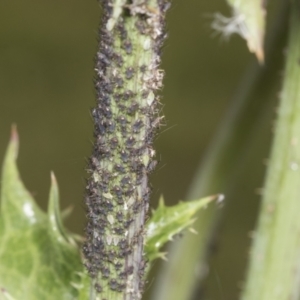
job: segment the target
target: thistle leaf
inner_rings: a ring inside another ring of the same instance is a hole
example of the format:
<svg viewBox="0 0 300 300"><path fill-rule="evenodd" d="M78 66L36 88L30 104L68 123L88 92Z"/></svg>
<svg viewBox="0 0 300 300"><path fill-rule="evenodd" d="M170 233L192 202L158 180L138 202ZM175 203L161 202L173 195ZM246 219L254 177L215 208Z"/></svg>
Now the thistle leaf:
<svg viewBox="0 0 300 300"><path fill-rule="evenodd" d="M236 33L246 40L249 51L254 53L261 64L264 60L264 54L263 45L264 37L265 33L266 13L264 6L263 0L226 0L231 5L232 9L232 17L227 18L218 13L215 15L215 19L212 25L212 28L223 33L225 37L227 37L234 33Z"/></svg>
<svg viewBox="0 0 300 300"><path fill-rule="evenodd" d="M0 222L0 296L6 299L38 300L43 299L77 299L78 291L74 286L81 278L76 274L82 270L79 253L72 239L67 233L62 224L59 209L59 203L58 188L53 174L49 204L48 215L40 210L20 179L16 163L19 145L17 131L13 128L10 142L5 156L2 174L1 199Z"/></svg>
<svg viewBox="0 0 300 300"><path fill-rule="evenodd" d="M223 195L215 195L193 201L181 202L176 205L169 207L165 206L163 198L161 196L158 207L153 213L146 226L147 233L146 238L145 252L148 259L151 261L157 258L165 258L165 253L159 251L167 242L172 240L175 235L190 227L196 219L193 217L199 210L206 207L211 202L216 199L223 199Z"/></svg>

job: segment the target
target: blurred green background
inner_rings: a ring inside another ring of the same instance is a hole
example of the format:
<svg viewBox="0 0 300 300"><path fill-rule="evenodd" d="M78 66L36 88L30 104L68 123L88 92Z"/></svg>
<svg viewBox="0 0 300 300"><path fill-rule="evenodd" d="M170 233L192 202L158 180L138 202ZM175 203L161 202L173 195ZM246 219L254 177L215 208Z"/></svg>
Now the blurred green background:
<svg viewBox="0 0 300 300"><path fill-rule="evenodd" d="M91 151L93 125L89 110L94 104L93 75L93 60L97 45L97 32L101 11L96 0L0 0L0 157L2 161L9 137L11 124L17 123L21 143L19 159L19 166L23 180L42 208L46 209L51 169L55 172L60 186L62 207L74 206L74 212L67 222L69 228L82 235L85 221L83 197L84 192L85 162ZM256 59L248 52L245 41L234 35L228 43L214 33L210 27L215 11L229 16L230 11L224 0L173 0L167 19L168 38L164 46L163 67L166 72L162 101L167 125L156 140L156 146L160 163L152 178L153 187L152 202L155 207L159 196L163 194L168 204L184 199L191 179L238 85L245 68ZM219 247L209 263L209 273L205 300L236 300L242 285L244 270L247 262L250 239L249 234L254 226L260 197L255 191L262 186L265 168L263 162L268 155L274 111L280 86L280 62L278 71L266 89L260 93L261 101L267 101L266 97L272 97L269 108L243 163L230 203L223 208L225 213L221 227ZM147 294L151 292L155 276L149 283Z"/></svg>

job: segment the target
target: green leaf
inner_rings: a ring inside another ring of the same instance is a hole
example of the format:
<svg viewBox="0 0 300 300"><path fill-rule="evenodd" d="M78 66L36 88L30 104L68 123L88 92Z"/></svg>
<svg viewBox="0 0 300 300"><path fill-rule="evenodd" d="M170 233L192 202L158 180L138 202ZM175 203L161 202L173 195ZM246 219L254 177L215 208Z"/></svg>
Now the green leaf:
<svg viewBox="0 0 300 300"><path fill-rule="evenodd" d="M223 16L220 14L215 15L216 18L212 25L212 28L223 33L225 37L230 35L236 33L246 40L249 51L255 53L258 59L261 64L264 60L264 52L263 47L265 31L266 16L266 12L263 0L226 0L231 5L232 9L232 17L228 18Z"/></svg>
<svg viewBox="0 0 300 300"><path fill-rule="evenodd" d="M17 132L13 129L9 145L5 157L2 174L1 199L0 222L0 299L14 299L18 300L77 299L78 291L75 287L81 279L77 272L83 272L79 252L72 237L63 227L59 210L59 196L57 184L53 173L51 186L48 214L40 210L20 179L16 164L19 143Z"/></svg>
<svg viewBox="0 0 300 300"><path fill-rule="evenodd" d="M222 195L215 195L197 200L184 202L180 202L176 205L169 207L165 206L163 198L161 196L158 207L153 213L152 216L146 225L147 234L146 239L145 251L147 258L151 261L157 258L165 258L165 253L159 251L167 242L172 240L173 237L192 225L195 220L193 217L200 209L204 208L212 201L218 198L221 202L224 196Z"/></svg>

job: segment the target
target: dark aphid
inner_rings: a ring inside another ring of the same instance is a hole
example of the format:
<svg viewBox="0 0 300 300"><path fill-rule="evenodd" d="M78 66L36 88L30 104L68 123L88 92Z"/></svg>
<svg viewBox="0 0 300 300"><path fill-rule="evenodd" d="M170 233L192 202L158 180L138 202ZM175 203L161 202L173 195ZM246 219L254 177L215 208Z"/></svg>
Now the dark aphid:
<svg viewBox="0 0 300 300"><path fill-rule="evenodd" d="M122 186L126 185L130 183L130 177L127 175L125 176L121 179L121 184Z"/></svg>
<svg viewBox="0 0 300 300"><path fill-rule="evenodd" d="M123 225L125 228L129 228L130 224L134 221L133 220L132 218L128 220L123 223Z"/></svg>
<svg viewBox="0 0 300 300"><path fill-rule="evenodd" d="M145 73L147 69L147 66L146 65L142 65L141 67L140 65L140 71L143 73Z"/></svg>
<svg viewBox="0 0 300 300"><path fill-rule="evenodd" d="M116 164L114 167L114 168L117 172L124 173L125 173L125 169L123 165L119 164Z"/></svg>
<svg viewBox="0 0 300 300"><path fill-rule="evenodd" d="M133 115L138 109L139 107L138 103L134 101L135 102L132 102L130 106L127 108L127 112L129 115Z"/></svg>
<svg viewBox="0 0 300 300"><path fill-rule="evenodd" d="M137 20L135 24L136 27L140 33L140 34L144 34L143 35L147 33L147 26L145 22L146 21L141 20Z"/></svg>
<svg viewBox="0 0 300 300"><path fill-rule="evenodd" d="M102 53L97 53L97 57L99 62L102 64L106 66L109 66L110 65L110 61L108 57Z"/></svg>
<svg viewBox="0 0 300 300"><path fill-rule="evenodd" d="M124 116L120 116L118 119L119 123L122 125L126 125L127 124L127 120Z"/></svg>
<svg viewBox="0 0 300 300"><path fill-rule="evenodd" d="M97 145L101 145L105 144L105 142L104 137L100 135L96 135L95 138L96 136L96 143Z"/></svg>
<svg viewBox="0 0 300 300"><path fill-rule="evenodd" d="M109 283L111 290L116 291L118 287L118 284L116 279L111 279Z"/></svg>
<svg viewBox="0 0 300 300"><path fill-rule="evenodd" d="M118 227L114 228L115 233L119 235L123 235L124 231L124 228L122 227Z"/></svg>
<svg viewBox="0 0 300 300"><path fill-rule="evenodd" d="M115 83L117 88L122 88L124 83L123 79L120 77L116 77L115 79Z"/></svg>
<svg viewBox="0 0 300 300"><path fill-rule="evenodd" d="M124 220L124 216L122 212L120 211L118 211L116 215L116 219L120 222L122 222Z"/></svg>
<svg viewBox="0 0 300 300"><path fill-rule="evenodd" d="M128 162L129 157L128 153L124 150L121 150L120 155L121 153L121 158L124 163Z"/></svg>
<svg viewBox="0 0 300 300"><path fill-rule="evenodd" d="M111 153L110 148L104 145L99 147L98 148L99 152L102 157L109 157Z"/></svg>
<svg viewBox="0 0 300 300"><path fill-rule="evenodd" d="M114 96L115 101L118 102L119 102L122 97L122 94L120 93L115 93Z"/></svg>
<svg viewBox="0 0 300 300"><path fill-rule="evenodd" d="M102 49L102 53L105 55L110 59L112 59L114 52L112 47L108 45L105 45Z"/></svg>
<svg viewBox="0 0 300 300"><path fill-rule="evenodd" d="M112 250L108 251L107 257L108 261L113 262L116 256L116 252Z"/></svg>
<svg viewBox="0 0 300 300"><path fill-rule="evenodd" d="M108 82L104 83L103 84L103 88L108 94L112 94L114 90L114 87L112 83Z"/></svg>
<svg viewBox="0 0 300 300"><path fill-rule="evenodd" d="M124 265L120 262L117 262L115 265L115 269L118 270L120 270L123 266Z"/></svg>
<svg viewBox="0 0 300 300"><path fill-rule="evenodd" d="M140 209L142 202L140 201L135 201L132 207L132 209L135 214L139 212L140 210Z"/></svg>
<svg viewBox="0 0 300 300"><path fill-rule="evenodd" d="M128 100L134 96L134 93L130 90L126 90L123 95L123 99L126 100Z"/></svg>
<svg viewBox="0 0 300 300"><path fill-rule="evenodd" d="M133 123L132 128L132 129L134 133L138 133L143 126L143 121L139 119L140 120L137 120Z"/></svg>
<svg viewBox="0 0 300 300"><path fill-rule="evenodd" d="M135 138L132 136L130 136L126 141L126 147L128 148L132 148L130 147L134 146L135 142Z"/></svg>
<svg viewBox="0 0 300 300"><path fill-rule="evenodd" d="M116 195L119 199L120 198L122 197L122 189L118 186L114 186L112 189L112 190Z"/></svg>
<svg viewBox="0 0 300 300"><path fill-rule="evenodd" d="M106 124L108 133L113 133L115 130L115 123L112 121L108 121Z"/></svg>
<svg viewBox="0 0 300 300"><path fill-rule="evenodd" d="M158 117L151 123L151 127L155 129L158 129L160 127L161 123L161 122L163 119L163 117Z"/></svg>
<svg viewBox="0 0 300 300"><path fill-rule="evenodd" d="M124 204L124 200L122 198L118 198L117 201L118 206L119 205L123 205Z"/></svg>
<svg viewBox="0 0 300 300"><path fill-rule="evenodd" d="M128 80L132 78L134 74L134 69L132 67L128 67L125 72L126 79L128 79Z"/></svg>
<svg viewBox="0 0 300 300"><path fill-rule="evenodd" d="M95 157L93 156L90 160L91 164L94 168L98 168L100 164L99 160Z"/></svg>
<svg viewBox="0 0 300 300"><path fill-rule="evenodd" d="M125 113L126 111L126 105L122 104L123 103L118 103L118 106L119 110Z"/></svg>
<svg viewBox="0 0 300 300"><path fill-rule="evenodd" d="M132 44L129 40L125 40L123 43L123 48L128 55L132 54Z"/></svg>
<svg viewBox="0 0 300 300"><path fill-rule="evenodd" d="M109 95L105 94L101 96L101 101L106 105L110 105L111 102L110 99Z"/></svg>
<svg viewBox="0 0 300 300"><path fill-rule="evenodd" d="M158 163L158 161L154 160L150 162L147 167L147 172L151 173L152 172L153 172L156 167Z"/></svg>
<svg viewBox="0 0 300 300"><path fill-rule="evenodd" d="M120 240L118 246L119 244L119 248L123 250L127 248L128 246L128 241L127 240L123 238L123 239Z"/></svg>
<svg viewBox="0 0 300 300"><path fill-rule="evenodd" d="M95 291L96 289L97 293L101 293L102 292L102 288L100 284L98 283L95 284Z"/></svg>
<svg viewBox="0 0 300 300"><path fill-rule="evenodd" d="M103 278L109 278L110 274L110 271L108 267L103 267L102 266L101 271Z"/></svg>
<svg viewBox="0 0 300 300"><path fill-rule="evenodd" d="M118 139L115 137L114 137L110 139L109 144L110 142L110 146L113 150L114 149L118 146Z"/></svg>
<svg viewBox="0 0 300 300"><path fill-rule="evenodd" d="M127 32L124 25L124 22L119 22L117 26L117 28L120 34L121 39L124 40L127 38Z"/></svg>
<svg viewBox="0 0 300 300"><path fill-rule="evenodd" d="M97 133L100 133L101 136L103 136L105 132L106 128L105 129L104 122L102 121L100 122L96 122L96 124L97 128L96 126Z"/></svg>
<svg viewBox="0 0 300 300"><path fill-rule="evenodd" d="M111 107L106 106L104 107L102 108L104 109L101 109L102 112L105 117L109 119L112 117L112 112L110 108Z"/></svg>
<svg viewBox="0 0 300 300"><path fill-rule="evenodd" d="M109 183L110 180L112 176L113 175L109 172L111 171L106 170L102 170L101 175L102 181L105 183Z"/></svg>
<svg viewBox="0 0 300 300"><path fill-rule="evenodd" d="M122 67L124 62L122 56L116 53L114 53L113 59L116 63L118 67Z"/></svg>
<svg viewBox="0 0 300 300"><path fill-rule="evenodd" d="M119 283L118 286L117 290L118 292L122 292L125 288L126 285L123 283Z"/></svg>
<svg viewBox="0 0 300 300"><path fill-rule="evenodd" d="M143 99L146 99L147 98L149 94L149 90L144 90L141 95Z"/></svg>
<svg viewBox="0 0 300 300"><path fill-rule="evenodd" d="M133 270L134 270L133 266L128 266L126 269L126 274L129 275L133 274Z"/></svg>

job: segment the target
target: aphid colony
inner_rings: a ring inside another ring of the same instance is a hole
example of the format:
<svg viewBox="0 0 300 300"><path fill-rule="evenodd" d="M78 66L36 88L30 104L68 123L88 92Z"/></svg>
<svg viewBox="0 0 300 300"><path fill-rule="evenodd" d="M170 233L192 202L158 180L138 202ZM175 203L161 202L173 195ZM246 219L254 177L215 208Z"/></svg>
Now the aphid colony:
<svg viewBox="0 0 300 300"><path fill-rule="evenodd" d="M155 153L152 147L153 139L161 123L162 118L158 116L159 106L159 98L153 93L162 86L163 72L157 69L160 62L160 49L165 36L163 35L164 16L167 6L164 0L157 0L156 7L151 9L147 5L147 1L130 1L128 5L124 6L117 20L113 19L114 7L113 1L102 0L103 12L103 24L100 30L99 50L96 56L96 75L95 84L97 96L96 107L91 111L95 124L95 140L93 153L89 161L86 199L88 222L86 229L87 235L87 240L83 247L85 258L85 264L93 280L96 291L104 294L104 287L109 287L110 291L125 292L127 299L139 299L143 288L145 263L143 252L144 225L149 204L150 188L148 182L148 174L154 170L156 163L154 159Z"/></svg>

